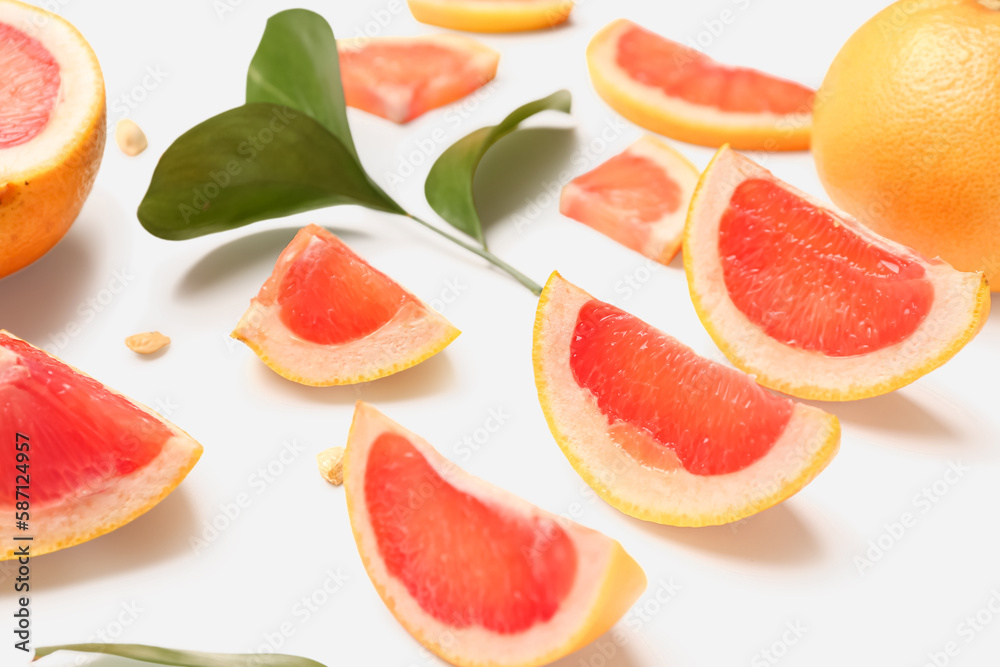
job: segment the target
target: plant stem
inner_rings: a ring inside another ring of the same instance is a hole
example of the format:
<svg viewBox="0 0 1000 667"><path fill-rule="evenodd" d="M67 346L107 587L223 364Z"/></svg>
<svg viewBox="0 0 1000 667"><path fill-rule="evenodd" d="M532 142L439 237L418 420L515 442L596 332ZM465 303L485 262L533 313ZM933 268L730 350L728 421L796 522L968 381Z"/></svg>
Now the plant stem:
<svg viewBox="0 0 1000 667"><path fill-rule="evenodd" d="M536 297L542 293L542 287L525 275L486 249L470 243L443 230L409 213L404 214L418 223L488 261L504 271L530 290Z"/></svg>

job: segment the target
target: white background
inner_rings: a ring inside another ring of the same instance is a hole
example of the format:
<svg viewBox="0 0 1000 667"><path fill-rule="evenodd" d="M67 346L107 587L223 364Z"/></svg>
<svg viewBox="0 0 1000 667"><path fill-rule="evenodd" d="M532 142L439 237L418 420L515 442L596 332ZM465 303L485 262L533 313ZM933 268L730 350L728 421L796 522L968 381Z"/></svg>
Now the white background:
<svg viewBox="0 0 1000 667"><path fill-rule="evenodd" d="M466 469L559 514L588 496L548 432L534 390L529 349L536 298L512 280L406 220L348 207L328 209L185 242L160 241L143 231L134 215L158 157L174 138L199 121L242 102L245 72L268 15L291 3L175 0L160 3L60 0L59 10L91 40L105 71L111 122L129 113L148 133L149 151L128 159L110 142L94 192L68 236L40 262L0 283L0 325L162 412L204 444L205 456L175 494L132 524L89 543L32 560L34 644L111 640L228 652L269 649L308 656L330 665L422 666L438 664L391 617L364 573L351 536L342 493L318 475L313 454L344 443L355 400L362 397L423 436ZM814 483L785 504L732 526L685 530L639 522L598 501L585 502L579 520L620 540L647 571L650 589L614 634L559 662L559 666L771 665L759 652L782 641L788 623L806 628L794 645L777 646L781 665L921 665L954 640L959 650L950 665L994 665L1000 650L1000 617L970 634L962 624L1000 591L998 415L994 380L1000 331L996 313L980 335L946 367L891 395L852 403L823 405L843 421L842 452ZM407 209L432 216L422 197L423 176L445 146L523 103L567 86L573 93L576 130L552 134L531 130L498 146L483 166L478 191L493 250L541 283L554 268L598 297L626 308L717 360L723 359L692 312L680 260L661 268L560 214L541 183L593 168L641 135L596 97L586 74L584 48L604 24L623 15L681 42L699 38L709 55L818 86L841 42L884 4L880 2L803 3L792 0L718 0L698 3L583 0L565 27L546 32L476 37L502 52L497 84L468 102L432 112L403 127L353 110L350 118L361 155L372 173ZM331 227L371 262L441 310L465 333L444 352L412 370L364 386L318 389L281 379L228 335L296 229L311 221ZM299 3L325 15L339 36L355 36L371 21L385 35L431 33L395 1ZM801 188L822 195L809 153L766 156L769 169ZM122 343L127 335L155 328L174 338L166 353L151 359L132 354ZM241 493L251 502L197 554L192 545ZM456 445L482 428L493 409L510 418L474 452ZM890 548L862 574L856 562L880 539ZM401 185L386 184L405 159L421 163ZM701 168L712 155L710 149L676 144ZM897 540L886 529L909 511L916 520ZM937 482L940 497L923 505L914 497ZM969 467L954 485L944 481L951 464ZM345 580L333 594L322 592L330 572ZM2 587L6 629L12 586L8 577ZM714 22L726 8L736 19L722 30ZM126 289L110 294L116 272L127 279ZM302 598L323 600L307 612Z"/></svg>

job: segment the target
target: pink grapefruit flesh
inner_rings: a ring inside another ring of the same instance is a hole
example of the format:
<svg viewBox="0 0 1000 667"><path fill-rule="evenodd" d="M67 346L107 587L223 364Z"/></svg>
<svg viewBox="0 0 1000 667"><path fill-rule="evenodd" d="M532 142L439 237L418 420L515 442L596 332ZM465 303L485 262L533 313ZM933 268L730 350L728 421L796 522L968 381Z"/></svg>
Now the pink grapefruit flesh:
<svg viewBox="0 0 1000 667"><path fill-rule="evenodd" d="M40 133L48 123L57 100L61 81L59 64L41 42L9 24L0 23L0 71L5 73L0 82L0 149L9 148L28 142Z"/></svg>
<svg viewBox="0 0 1000 667"><path fill-rule="evenodd" d="M759 460L768 453L787 425L795 405L791 401L773 395L755 383L749 376L699 357L689 348L631 314L597 300L591 300L581 307L573 332L569 363L577 384L590 392L611 426L622 423L649 436L646 448L625 445L638 459L655 461L662 449L669 449L689 473L704 475L718 475L738 471ZM720 418L720 407L713 399L718 395L726 396L733 406L741 406L729 419Z"/></svg>
<svg viewBox="0 0 1000 667"><path fill-rule="evenodd" d="M668 264L680 249L686 212L698 178L698 172L686 159L663 142L651 136L645 136L632 144L628 149L568 183L563 190L560 202L561 214L579 221L653 260Z"/></svg>
<svg viewBox="0 0 1000 667"><path fill-rule="evenodd" d="M318 386L349 384L376 379L411 367L444 349L460 333L449 322L388 276L372 266L330 232L315 225L309 225L299 231L279 257L273 271L231 335L244 342L273 370L288 379L304 384Z"/></svg>
<svg viewBox="0 0 1000 667"><path fill-rule="evenodd" d="M308 244L289 267L279 284L276 299L281 319L291 332L305 340L323 345L341 344L370 335L391 320L405 304L415 300L412 296L384 274L362 260L338 239L323 237L325 242Z"/></svg>
<svg viewBox="0 0 1000 667"><path fill-rule="evenodd" d="M544 511L458 469L420 437L402 428L365 403L358 403L344 459L344 481L350 518L357 545L371 580L393 614L420 643L452 664L466 666L545 665L583 646L610 628L645 588L645 574L616 541Z"/></svg>
<svg viewBox="0 0 1000 667"><path fill-rule="evenodd" d="M697 50L676 42L625 19L620 19L609 24L595 35L587 49L587 63L595 89L612 108L642 127L678 140L714 147L727 143L740 148L763 150L801 150L809 147L814 91L805 86L757 70L719 63Z"/></svg>
<svg viewBox="0 0 1000 667"><path fill-rule="evenodd" d="M400 580L421 607L438 620L458 628L477 626L499 633L516 633L549 620L564 600L576 576L576 550L566 532L554 520L508 514L448 484L406 438L394 433L384 433L374 442L369 453L364 493L380 550L389 573ZM397 508L407 506L409 488L436 488L433 500L418 512L398 517ZM478 567L455 571L442 567L440 555L459 553ZM535 554L533 547L541 535L547 536L548 548ZM449 532L435 529L440 523L454 527ZM495 575L504 572L503 580Z"/></svg>
<svg viewBox="0 0 1000 667"><path fill-rule="evenodd" d="M667 96L680 99L695 105L714 108L724 112L741 113L767 113L779 115L811 110L814 91L797 83L782 80L752 69L728 66L717 62L695 49L667 39L637 25L632 25L618 39L616 61L635 81L660 89Z"/></svg>
<svg viewBox="0 0 1000 667"><path fill-rule="evenodd" d="M912 335L933 307L934 289L921 262L873 244L838 222L832 213L817 207L768 179L747 179L736 188L719 225L719 249L726 287L735 306L771 337L787 345L836 357L857 355L894 345ZM807 305L822 302L823 310L807 312Z"/></svg>
<svg viewBox="0 0 1000 667"><path fill-rule="evenodd" d="M0 502L0 510L14 512L15 485L29 486L33 543L32 555L39 555L86 541L119 527L151 508L177 486L201 456L202 447L187 435L151 411L7 332L0 331L0 416L12 433L2 447L12 464L3 468L4 487L11 490ZM8 536L4 541L4 558L11 558L15 549ZM24 451L24 469L16 469L14 463L19 451ZM19 450L16 443L24 442L26 448Z"/></svg>
<svg viewBox="0 0 1000 667"><path fill-rule="evenodd" d="M684 263L695 311L712 337L734 365L754 375L760 384L798 397L821 400L850 400L883 394L910 383L947 361L978 333L989 311L989 293L983 273L960 273L942 260L925 258L915 251L877 235L859 222L783 182L751 160L723 146L703 174L692 200L684 237Z"/></svg>
<svg viewBox="0 0 1000 667"><path fill-rule="evenodd" d="M458 35L441 34L409 37L360 38L356 40L341 40L338 47L345 100L348 105L399 123L406 123L433 109L455 102L481 87L495 76L499 54L471 38Z"/></svg>
<svg viewBox="0 0 1000 667"><path fill-rule="evenodd" d="M630 314L594 298L556 273L549 279L541 298L535 325L533 357L539 399L553 435L574 469L611 505L637 518L673 525L698 526L728 523L766 509L798 492L830 462L839 447L839 425L835 416L769 392L744 373L700 357L680 342Z"/></svg>

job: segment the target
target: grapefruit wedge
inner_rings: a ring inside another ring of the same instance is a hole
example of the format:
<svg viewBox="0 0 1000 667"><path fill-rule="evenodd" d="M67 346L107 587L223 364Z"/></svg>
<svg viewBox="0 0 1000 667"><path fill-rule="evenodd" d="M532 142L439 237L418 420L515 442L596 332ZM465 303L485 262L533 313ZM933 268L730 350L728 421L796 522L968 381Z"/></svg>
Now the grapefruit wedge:
<svg viewBox="0 0 1000 667"><path fill-rule="evenodd" d="M723 146L703 174L691 204L684 240L684 263L694 307L707 330L732 363L755 376L761 384L801 398L825 400L848 400L880 395L906 385L947 361L979 332L990 309L989 287L982 273L961 273L939 259L931 260L906 247L883 238L847 216L783 182L752 161Z"/></svg>
<svg viewBox="0 0 1000 667"><path fill-rule="evenodd" d="M573 0L408 0L409 7L415 19L424 23L454 30L489 33L528 31L554 27L566 21L574 5Z"/></svg>
<svg viewBox="0 0 1000 667"><path fill-rule="evenodd" d="M289 380L312 386L351 384L380 378L413 366L441 351L460 334L458 329L393 280L370 265L330 232L314 224L300 230L278 258L275 268L232 333L232 337L244 342L273 370Z"/></svg>
<svg viewBox="0 0 1000 667"><path fill-rule="evenodd" d="M157 504L182 481L201 456L202 447L188 435L152 411L7 332L0 330L0 420L6 432L0 448L7 463L0 474L4 491L0 500L0 510L7 516L27 523L16 535L32 537L30 542L13 540L10 530L2 536L2 560L15 558L17 547L30 544L30 555L37 556L88 541L128 523ZM28 506L16 504L27 500Z"/></svg>
<svg viewBox="0 0 1000 667"><path fill-rule="evenodd" d="M636 518L677 526L717 525L739 520L772 506L799 491L829 463L839 447L840 431L837 418L823 411L768 392L747 375L696 355L690 348L625 311L598 300L554 272L541 295L534 330L533 361L539 400L555 439L575 470L607 503Z"/></svg>
<svg viewBox="0 0 1000 667"><path fill-rule="evenodd" d="M660 139L647 135L596 168L574 179L563 188L560 201L560 213L587 225L649 258L668 265L680 249L688 207L699 176L697 169L684 157Z"/></svg>
<svg viewBox="0 0 1000 667"><path fill-rule="evenodd" d="M661 36L625 19L618 19L595 34L587 49L587 61L593 85L601 97L622 116L647 129L681 141L713 147L728 143L738 148L768 150L803 150L809 147L814 90L752 69L721 64L696 50Z"/></svg>
<svg viewBox="0 0 1000 667"><path fill-rule="evenodd" d="M470 37L451 34L439 34L409 37L384 37L337 40L343 88L347 105L360 109L397 123L406 123L431 110L453 102L473 92L495 78L500 54Z"/></svg>
<svg viewBox="0 0 1000 667"><path fill-rule="evenodd" d="M74 27L58 16L33 6L10 0L0 0L0 278L14 272L40 258L64 236L82 208L97 175L105 143L105 89L100 67L92 48Z"/></svg>
<svg viewBox="0 0 1000 667"><path fill-rule="evenodd" d="M426 441L395 423L370 406L359 401L349 435L344 464L344 483L351 524L363 563L381 598L403 627L428 649L454 665L484 667L544 665L582 647L604 633L628 610L645 588L646 578L641 568L616 542L602 534L552 514L464 472L435 451Z"/></svg>

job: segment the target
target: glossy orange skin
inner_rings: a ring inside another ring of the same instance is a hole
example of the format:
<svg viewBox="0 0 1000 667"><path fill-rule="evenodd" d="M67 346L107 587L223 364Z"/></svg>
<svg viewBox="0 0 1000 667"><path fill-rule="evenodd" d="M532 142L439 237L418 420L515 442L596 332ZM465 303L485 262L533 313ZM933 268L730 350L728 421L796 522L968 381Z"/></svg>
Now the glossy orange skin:
<svg viewBox="0 0 1000 667"><path fill-rule="evenodd" d="M928 257L940 256L961 271L984 271L994 291L1000 288L1000 182L993 168L1000 152L1000 133L995 129L1000 112L1000 12L990 0L905 0L891 5L862 26L845 44L831 66L819 92L814 113L812 147L819 176L830 198L840 207L882 235L912 247Z"/></svg>

